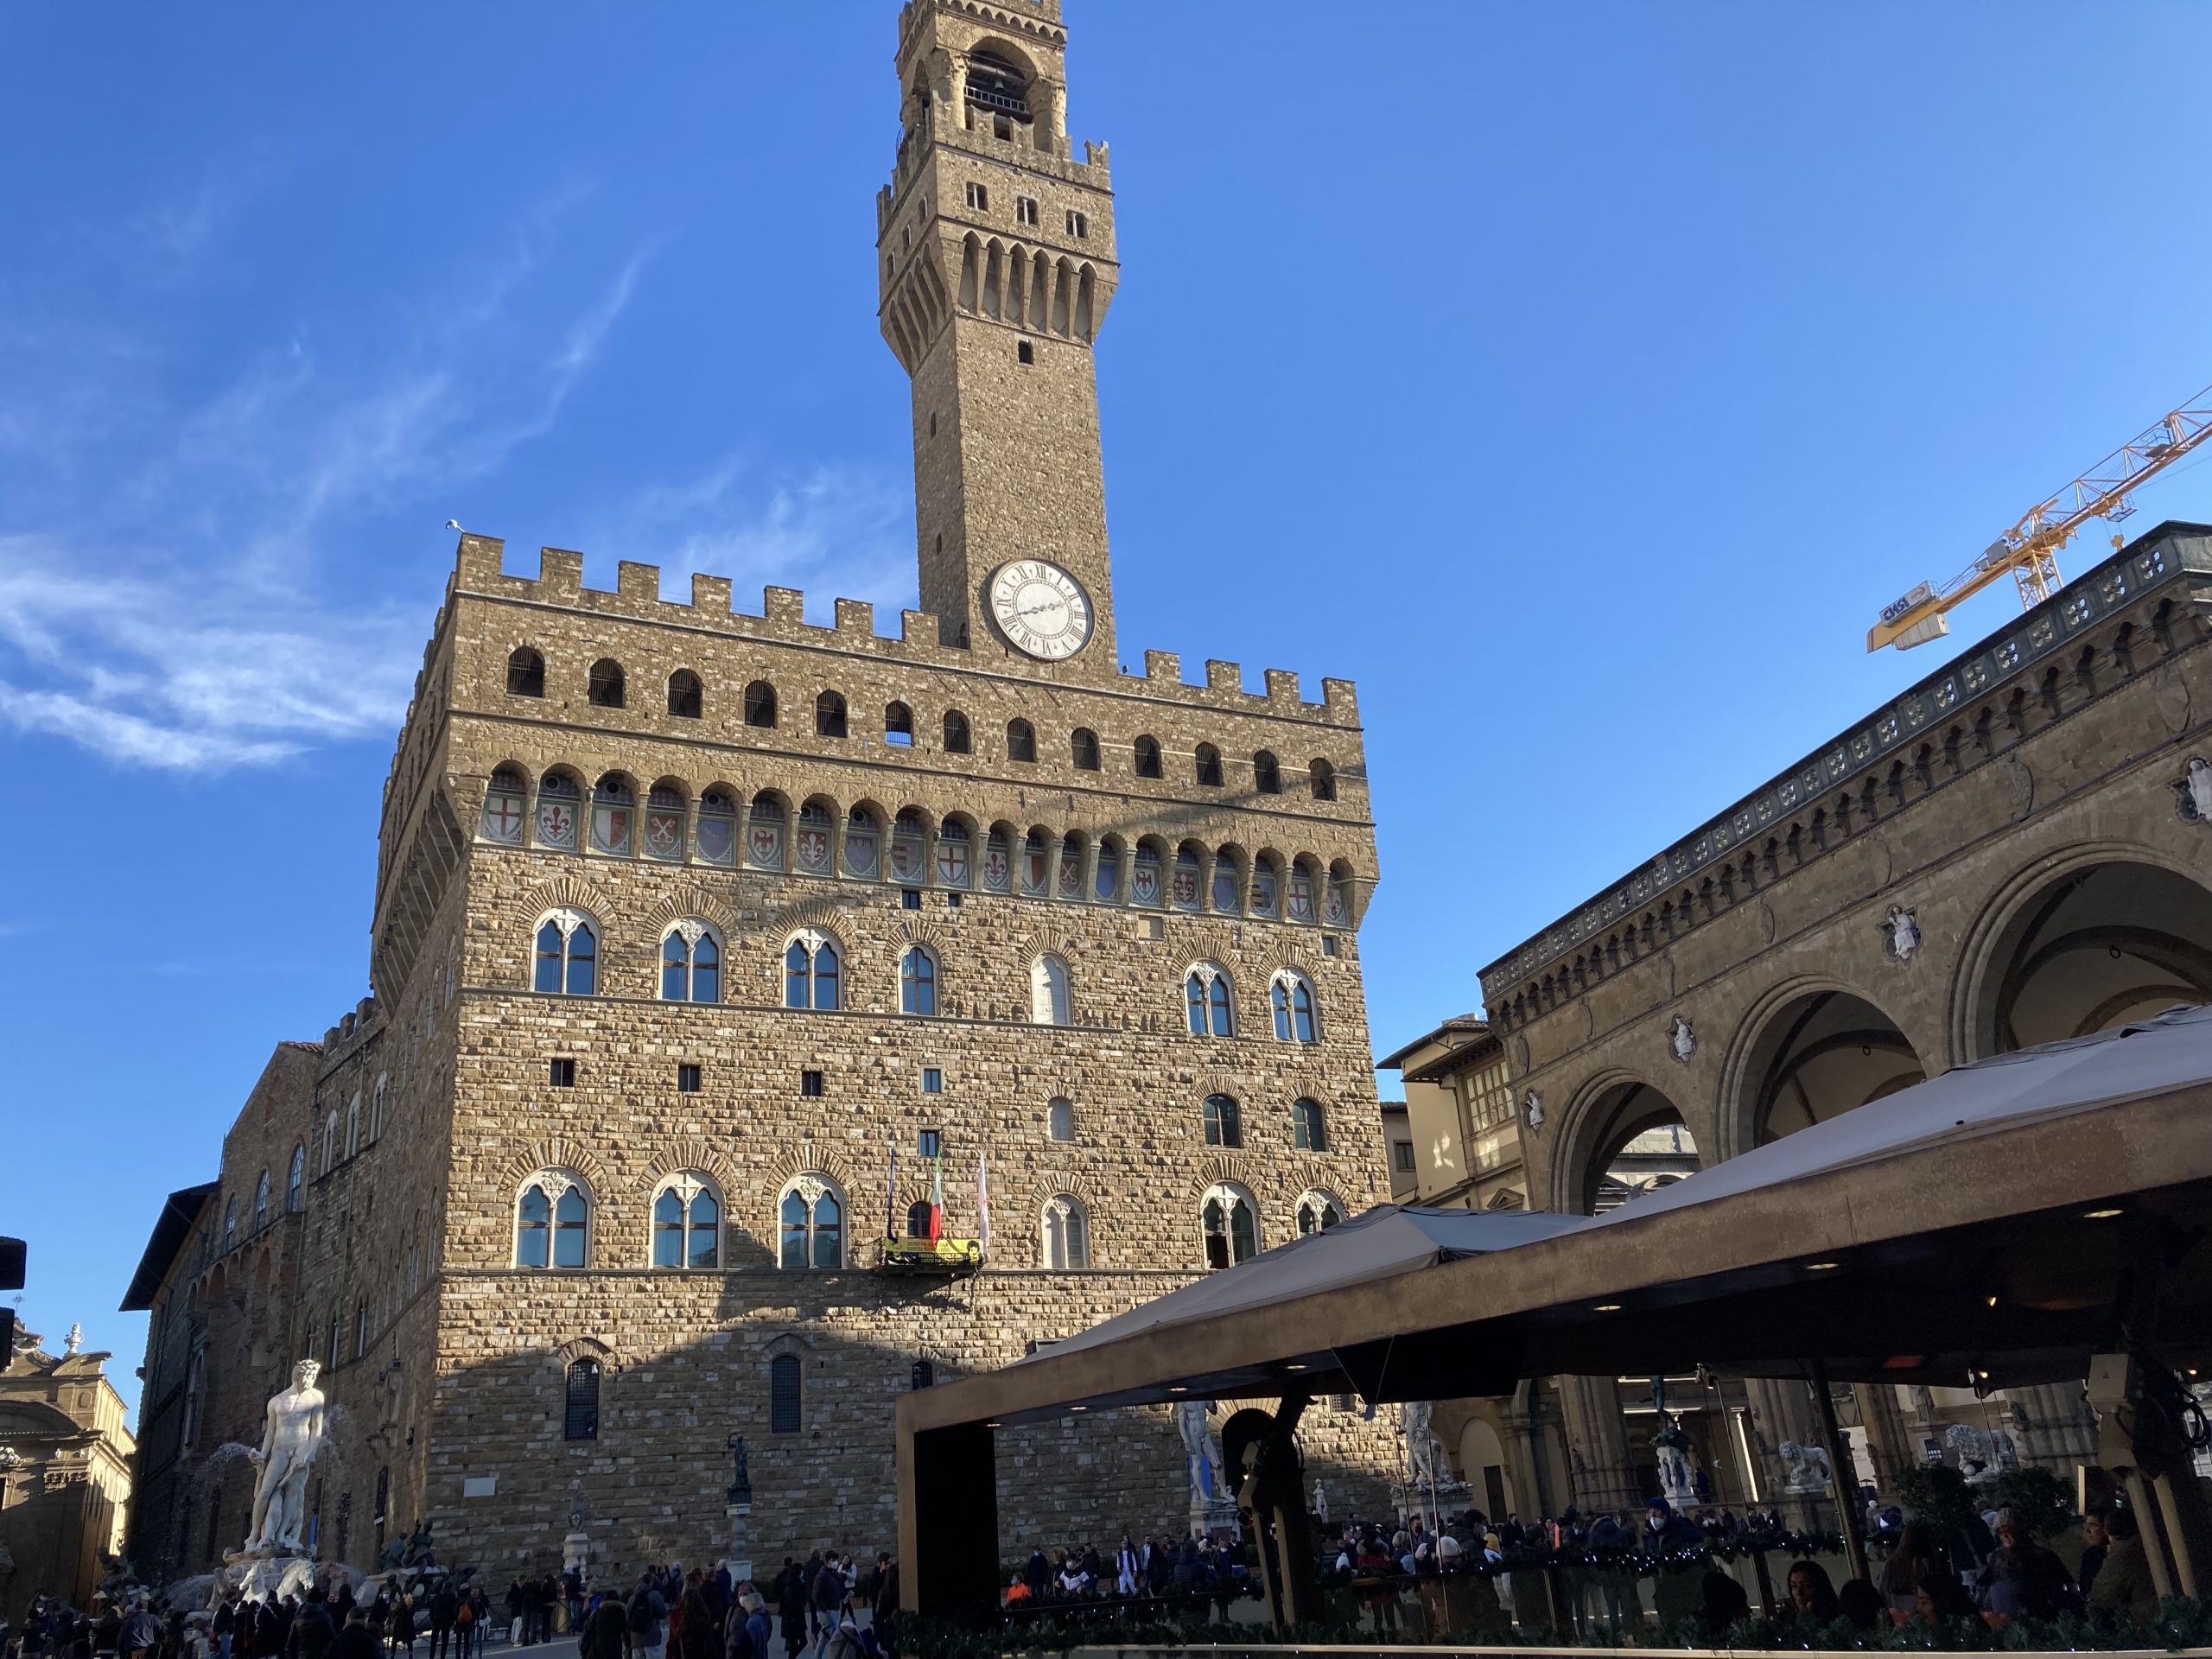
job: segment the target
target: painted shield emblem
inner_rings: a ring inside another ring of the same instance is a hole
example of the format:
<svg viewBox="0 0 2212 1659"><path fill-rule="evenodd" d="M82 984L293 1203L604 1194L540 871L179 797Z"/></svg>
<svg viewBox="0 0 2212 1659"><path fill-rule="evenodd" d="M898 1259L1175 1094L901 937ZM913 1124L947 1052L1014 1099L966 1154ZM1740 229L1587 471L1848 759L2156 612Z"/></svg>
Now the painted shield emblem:
<svg viewBox="0 0 2212 1659"><path fill-rule="evenodd" d="M1173 879L1173 898L1177 907L1186 909L1196 909L1198 899L1198 877L1195 868L1177 868Z"/></svg>
<svg viewBox="0 0 2212 1659"><path fill-rule="evenodd" d="M1330 925L1341 927L1348 925L1348 913L1344 893L1340 886L1332 880L1326 888L1325 902L1326 921Z"/></svg>
<svg viewBox="0 0 2212 1659"><path fill-rule="evenodd" d="M1041 894L1046 889L1047 859L1043 849L1027 849L1024 854L1023 877L1024 892L1033 894Z"/></svg>
<svg viewBox="0 0 2212 1659"><path fill-rule="evenodd" d="M938 874L940 884L952 887L965 887L969 881L969 846L963 842L940 841L938 850Z"/></svg>
<svg viewBox="0 0 2212 1659"><path fill-rule="evenodd" d="M795 848L800 868L813 872L827 872L830 868L830 842L828 832L818 829L800 829L795 838Z"/></svg>
<svg viewBox="0 0 2212 1659"><path fill-rule="evenodd" d="M918 880L922 873L922 844L918 836L894 834L891 851L892 872L900 880Z"/></svg>
<svg viewBox="0 0 2212 1659"><path fill-rule="evenodd" d="M518 839L523 819L520 798L507 792L487 796L483 816L483 832L487 838L501 842L513 842Z"/></svg>
<svg viewBox="0 0 2212 1659"><path fill-rule="evenodd" d="M727 818L702 817L697 826L696 841L700 856L712 862L725 863L729 861L732 850L732 825Z"/></svg>
<svg viewBox="0 0 2212 1659"><path fill-rule="evenodd" d="M1276 904L1276 878L1270 873L1255 871L1252 883L1252 909L1255 916L1271 917L1274 915Z"/></svg>
<svg viewBox="0 0 2212 1659"><path fill-rule="evenodd" d="M849 873L858 877L871 877L877 872L877 836L872 832L856 832L849 830L846 839L846 865Z"/></svg>
<svg viewBox="0 0 2212 1659"><path fill-rule="evenodd" d="M753 825L750 830L748 838L748 857L754 865L766 868L776 868L780 867L780 835L778 828L771 825Z"/></svg>
<svg viewBox="0 0 2212 1659"><path fill-rule="evenodd" d="M646 817L645 839L647 849L653 857L672 860L680 855L682 834L682 817L680 813L649 811Z"/></svg>
<svg viewBox="0 0 2212 1659"><path fill-rule="evenodd" d="M628 849L631 817L629 808L594 807L593 815L594 847L596 850L612 853L626 852Z"/></svg>
<svg viewBox="0 0 2212 1659"><path fill-rule="evenodd" d="M572 850L575 844L576 823L574 810L563 804L541 802L538 816L538 841L546 846Z"/></svg>
<svg viewBox="0 0 2212 1659"><path fill-rule="evenodd" d="M1007 891L1010 872L1009 860L1003 848L993 846L985 852L982 865L984 884L990 890L1002 892Z"/></svg>
<svg viewBox="0 0 2212 1659"><path fill-rule="evenodd" d="M1080 896L1082 878L1081 855L1064 852L1058 874L1058 893L1061 898L1072 899Z"/></svg>
<svg viewBox="0 0 2212 1659"><path fill-rule="evenodd" d="M1233 867L1228 869L1217 868L1213 881L1213 908L1217 912L1224 913L1233 912L1236 907L1236 880Z"/></svg>
<svg viewBox="0 0 2212 1659"><path fill-rule="evenodd" d="M1294 876L1290 880L1288 893L1288 918L1294 922L1311 923L1314 918L1311 879L1305 876Z"/></svg>
<svg viewBox="0 0 2212 1659"><path fill-rule="evenodd" d="M1132 880L1133 896L1140 905L1157 905L1160 898L1159 868L1156 862L1152 861L1139 861L1135 867Z"/></svg>

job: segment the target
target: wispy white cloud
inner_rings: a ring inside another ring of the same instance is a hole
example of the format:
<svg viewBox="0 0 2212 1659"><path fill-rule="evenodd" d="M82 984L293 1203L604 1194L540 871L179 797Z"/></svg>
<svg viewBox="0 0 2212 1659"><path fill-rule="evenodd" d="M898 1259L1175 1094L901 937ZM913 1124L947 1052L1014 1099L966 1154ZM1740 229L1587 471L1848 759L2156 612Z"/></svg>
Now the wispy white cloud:
<svg viewBox="0 0 2212 1659"><path fill-rule="evenodd" d="M368 582L323 582L321 563L355 516L431 503L497 471L518 449L551 429L637 291L648 255L639 251L551 327L523 321L517 300L553 248L560 201L519 225L505 255L455 277L393 348L368 353L362 369L292 338L255 342L212 391L191 402L165 391L160 345L110 313L57 308L0 332L0 725L68 740L124 766L207 771L272 764L317 744L389 731L403 710L420 654L419 606L393 607ZM208 188L149 219L143 233L196 253L220 237L232 200Z"/></svg>
<svg viewBox="0 0 2212 1659"><path fill-rule="evenodd" d="M625 557L658 563L666 579L688 571L729 576L739 609L752 610L760 602L753 583L802 588L810 616L827 622L836 597L868 598L878 605L878 629L895 632L895 610L916 603L910 481L849 464L823 465L802 475L770 478L744 455L732 455L696 478L646 486L615 505L589 531L589 546Z"/></svg>

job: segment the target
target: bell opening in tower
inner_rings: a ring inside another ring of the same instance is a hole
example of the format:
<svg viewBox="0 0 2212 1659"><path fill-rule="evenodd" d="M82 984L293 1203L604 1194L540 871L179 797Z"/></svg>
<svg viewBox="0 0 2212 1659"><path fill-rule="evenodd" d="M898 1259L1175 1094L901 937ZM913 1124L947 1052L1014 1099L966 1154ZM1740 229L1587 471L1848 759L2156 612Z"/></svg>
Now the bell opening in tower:
<svg viewBox="0 0 2212 1659"><path fill-rule="evenodd" d="M1006 137L1008 121L1030 122L1031 114L1027 97L1028 76L1014 64L984 48L970 56L966 76L966 98L969 104L984 111L992 119L998 136Z"/></svg>

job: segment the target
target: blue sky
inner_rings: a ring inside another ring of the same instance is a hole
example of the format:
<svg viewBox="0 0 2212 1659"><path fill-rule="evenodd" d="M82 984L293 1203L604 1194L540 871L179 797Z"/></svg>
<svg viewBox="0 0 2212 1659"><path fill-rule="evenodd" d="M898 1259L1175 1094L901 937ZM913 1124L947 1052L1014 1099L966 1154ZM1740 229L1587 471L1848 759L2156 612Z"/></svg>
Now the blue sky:
<svg viewBox="0 0 2212 1659"><path fill-rule="evenodd" d="M1384 877L1363 938L1377 1049L1479 1003L1478 968L1940 660L1861 650L1874 609L1918 579L1948 577L2030 504L2212 379L2212 203L2185 137L2212 47L2212 11L2186 7L1402 5L1376 17L1300 0L1258 8L1072 0L1071 133L1111 143L1125 269L1098 354L1122 648L1211 657L1358 681ZM219 1134L279 1038L316 1036L363 992L377 799L453 547L447 518L505 537L525 569L541 543L580 548L601 586L620 557L658 562L674 594L692 569L804 588L820 620L836 595L914 602L906 390L873 321L873 200L892 159L893 6L844 0L803 6L10 7L0 11L0 731L16 810L0 817L0 1003L8 1042L0 1230L32 1241L27 1320L53 1338L79 1319L130 1389L144 1321L113 1312L165 1192L212 1176ZM2212 472L2152 485L2134 524L2212 513ZM1956 620L1971 638L2014 603L1996 588Z"/></svg>

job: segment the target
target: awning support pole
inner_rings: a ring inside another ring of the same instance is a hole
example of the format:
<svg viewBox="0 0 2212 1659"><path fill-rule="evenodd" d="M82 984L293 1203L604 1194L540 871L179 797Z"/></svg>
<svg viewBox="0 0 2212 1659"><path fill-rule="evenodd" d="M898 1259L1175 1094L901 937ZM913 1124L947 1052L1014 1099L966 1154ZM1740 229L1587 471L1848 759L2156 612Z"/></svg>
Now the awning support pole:
<svg viewBox="0 0 2212 1659"><path fill-rule="evenodd" d="M1813 1389L1818 1406L1830 1462L1832 1484L1840 1516L1847 1559L1853 1579L1871 1581L1863 1530L1863 1518L1858 1508L1856 1468L1848 1453L1848 1446L1839 1427L1824 1359L1815 1358L1808 1362Z"/></svg>

